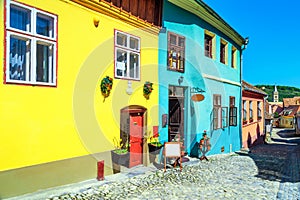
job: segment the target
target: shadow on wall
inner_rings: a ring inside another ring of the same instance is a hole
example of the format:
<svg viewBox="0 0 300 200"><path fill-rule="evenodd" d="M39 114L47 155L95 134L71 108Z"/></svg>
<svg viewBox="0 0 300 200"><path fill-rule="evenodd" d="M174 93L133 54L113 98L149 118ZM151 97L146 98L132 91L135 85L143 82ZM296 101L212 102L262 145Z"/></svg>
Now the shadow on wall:
<svg viewBox="0 0 300 200"><path fill-rule="evenodd" d="M248 132L247 142L248 148L261 144L265 143L264 142L264 136L266 135L261 135L260 129L260 125L258 124L257 123L256 130L255 138L253 138L252 139L251 134L252 133Z"/></svg>

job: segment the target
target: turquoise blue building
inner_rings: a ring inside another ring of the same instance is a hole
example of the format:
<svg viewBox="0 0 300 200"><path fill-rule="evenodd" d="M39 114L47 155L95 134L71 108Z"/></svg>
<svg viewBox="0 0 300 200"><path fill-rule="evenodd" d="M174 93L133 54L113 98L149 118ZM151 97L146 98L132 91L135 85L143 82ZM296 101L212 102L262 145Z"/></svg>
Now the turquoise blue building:
<svg viewBox="0 0 300 200"><path fill-rule="evenodd" d="M184 149L190 156L195 154L195 145L200 141L205 131L210 139L211 148L207 155L233 152L241 148L241 65L242 50L246 47L247 40L238 33L207 5L201 1L193 0L164 0L162 22L163 27L159 35L159 100L160 108L159 113L161 120L159 128L161 142L181 140L184 145Z"/></svg>

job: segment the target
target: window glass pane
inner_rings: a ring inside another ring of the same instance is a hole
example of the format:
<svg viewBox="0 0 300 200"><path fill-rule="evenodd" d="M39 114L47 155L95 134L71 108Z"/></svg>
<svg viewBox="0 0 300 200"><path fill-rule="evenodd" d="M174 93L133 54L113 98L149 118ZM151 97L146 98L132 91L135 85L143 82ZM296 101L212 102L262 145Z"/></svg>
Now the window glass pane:
<svg viewBox="0 0 300 200"><path fill-rule="evenodd" d="M170 35L170 44L175 45L177 44L176 40L176 36L171 34Z"/></svg>
<svg viewBox="0 0 300 200"><path fill-rule="evenodd" d="M133 78L139 78L139 70L138 72L139 65L138 67L139 63L139 55L134 53L130 53L130 77Z"/></svg>
<svg viewBox="0 0 300 200"><path fill-rule="evenodd" d="M50 37L52 37L54 36L53 31L53 25L54 21L53 18L40 14L38 14L37 17L36 31L37 33L38 34Z"/></svg>
<svg viewBox="0 0 300 200"><path fill-rule="evenodd" d="M14 5L11 5L10 10L10 27L16 28L17 29L25 31L31 31L30 23L31 23L30 21L31 17L30 19L31 11Z"/></svg>
<svg viewBox="0 0 300 200"><path fill-rule="evenodd" d="M127 52L119 49L117 49L117 54L116 71L116 75L119 76L123 76L121 77L127 76Z"/></svg>
<svg viewBox="0 0 300 200"><path fill-rule="evenodd" d="M51 82L53 81L49 79L52 78L49 76L53 73L50 74L50 70L52 70L53 66L53 50L52 52L53 47L51 44L51 46L43 44L39 44L38 42L37 47L36 56L37 61L36 76L36 81L41 82Z"/></svg>
<svg viewBox="0 0 300 200"><path fill-rule="evenodd" d="M138 39L134 38L131 37L130 40L130 48L132 49L139 50L139 43Z"/></svg>
<svg viewBox="0 0 300 200"><path fill-rule="evenodd" d="M178 47L179 46L184 47L185 45L185 38L179 37Z"/></svg>
<svg viewBox="0 0 300 200"><path fill-rule="evenodd" d="M176 90L176 96L184 96L184 95L183 92L184 94L184 89L181 87L177 87Z"/></svg>
<svg viewBox="0 0 300 200"><path fill-rule="evenodd" d="M11 80L26 80L26 69L27 65L29 68L29 59L30 51L29 53L30 42L25 40L26 39L17 38L12 36L10 39L9 61L9 76Z"/></svg>
<svg viewBox="0 0 300 200"><path fill-rule="evenodd" d="M123 46L127 47L127 36L119 32L117 34L117 44Z"/></svg>

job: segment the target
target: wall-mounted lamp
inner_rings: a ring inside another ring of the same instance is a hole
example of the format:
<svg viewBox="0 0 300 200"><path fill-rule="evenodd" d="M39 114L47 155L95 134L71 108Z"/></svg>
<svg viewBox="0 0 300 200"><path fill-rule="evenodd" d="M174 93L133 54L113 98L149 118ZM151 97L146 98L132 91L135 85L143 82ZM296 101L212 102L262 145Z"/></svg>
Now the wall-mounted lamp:
<svg viewBox="0 0 300 200"><path fill-rule="evenodd" d="M243 46L242 50L245 50L246 49L249 42L249 37L246 37L244 40Z"/></svg>
<svg viewBox="0 0 300 200"><path fill-rule="evenodd" d="M100 18L96 16L93 18L94 27L95 26L97 28L99 24L100 20Z"/></svg>
<svg viewBox="0 0 300 200"><path fill-rule="evenodd" d="M178 80L178 83L180 86L183 81L183 78L185 77L181 76L180 76Z"/></svg>
<svg viewBox="0 0 300 200"><path fill-rule="evenodd" d="M127 94L130 95L133 93L132 84L132 83L129 79L126 91Z"/></svg>

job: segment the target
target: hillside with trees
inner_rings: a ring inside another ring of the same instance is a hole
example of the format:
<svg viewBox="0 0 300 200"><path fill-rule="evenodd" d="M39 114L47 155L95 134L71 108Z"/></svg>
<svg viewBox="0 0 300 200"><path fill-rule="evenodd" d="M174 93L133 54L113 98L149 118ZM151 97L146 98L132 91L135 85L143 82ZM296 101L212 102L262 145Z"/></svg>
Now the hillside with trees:
<svg viewBox="0 0 300 200"><path fill-rule="evenodd" d="M283 98L291 98L296 96L300 96L300 89L295 87L285 86L277 86L277 90L279 94L279 101L282 101ZM273 93L275 86L273 85L256 85L254 86L260 89L261 89L268 94L268 101L273 101Z"/></svg>

